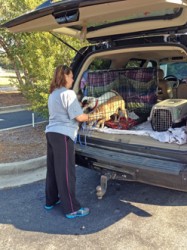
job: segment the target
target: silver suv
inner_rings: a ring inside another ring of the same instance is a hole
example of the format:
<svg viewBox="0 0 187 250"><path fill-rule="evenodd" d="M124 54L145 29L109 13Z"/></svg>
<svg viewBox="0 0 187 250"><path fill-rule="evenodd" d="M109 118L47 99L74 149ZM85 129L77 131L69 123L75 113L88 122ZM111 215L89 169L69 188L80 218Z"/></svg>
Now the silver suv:
<svg viewBox="0 0 187 250"><path fill-rule="evenodd" d="M93 112L102 105L110 103L109 95L118 95L122 97L129 118L124 117L120 107L112 112L109 120L105 120L101 127L96 124L83 124L80 130L76 146L76 163L82 166L95 169L101 173L101 183L97 190L98 197L102 198L106 190L108 179L118 179L128 181L136 181L187 192L187 141L186 130L187 108L187 35L185 34L187 25L187 0L157 0L153 1L147 0L92 0L88 1L74 0L75 1L65 0L56 2L47 1L34 10L4 24L11 32L49 31L55 33L64 34L81 39L87 39L91 45L81 49L72 62L72 66L75 78L74 89L82 102L85 112ZM161 69L163 74L161 79L158 73ZM105 101L102 96L108 97Z"/></svg>

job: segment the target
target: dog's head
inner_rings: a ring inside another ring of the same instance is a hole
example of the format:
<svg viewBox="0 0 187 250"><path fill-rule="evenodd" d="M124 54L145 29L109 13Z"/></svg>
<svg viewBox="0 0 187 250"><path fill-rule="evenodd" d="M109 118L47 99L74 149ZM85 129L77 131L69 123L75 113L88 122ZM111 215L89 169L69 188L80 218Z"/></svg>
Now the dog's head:
<svg viewBox="0 0 187 250"><path fill-rule="evenodd" d="M95 104L95 98L94 97L90 97L87 96L83 97L82 101L81 101L83 109L84 112L88 112L94 108Z"/></svg>

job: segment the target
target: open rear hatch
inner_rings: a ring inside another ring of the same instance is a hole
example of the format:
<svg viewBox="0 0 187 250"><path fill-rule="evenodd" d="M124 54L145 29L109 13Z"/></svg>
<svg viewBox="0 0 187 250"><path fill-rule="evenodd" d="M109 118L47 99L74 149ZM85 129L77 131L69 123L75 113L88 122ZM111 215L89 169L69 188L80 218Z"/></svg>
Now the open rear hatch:
<svg viewBox="0 0 187 250"><path fill-rule="evenodd" d="M126 0L122 1L110 0L93 0L87 1L75 0L73 1L66 0L57 2L47 1L32 11L14 19L2 25L1 27L6 27L12 32L50 31L68 35L81 39L87 39L94 42L103 40L123 34L125 36L131 36L135 34L145 34L159 32L168 32L175 31L175 33L187 30L186 29L187 17L187 0L158 0L154 1L146 0Z"/></svg>

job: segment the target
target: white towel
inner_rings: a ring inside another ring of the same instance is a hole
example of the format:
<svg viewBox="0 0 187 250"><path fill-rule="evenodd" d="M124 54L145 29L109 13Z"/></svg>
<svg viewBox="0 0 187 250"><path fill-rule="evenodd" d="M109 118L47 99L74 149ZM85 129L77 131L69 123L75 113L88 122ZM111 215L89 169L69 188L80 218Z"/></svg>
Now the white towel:
<svg viewBox="0 0 187 250"><path fill-rule="evenodd" d="M91 130L95 130L101 132L112 134L123 134L145 136L149 136L161 142L170 143L175 143L180 145L185 144L187 143L187 135L185 125L184 127L176 128L169 128L167 131L163 132L159 132L153 131L151 125L149 121L147 121L137 126L130 130L123 130L113 129L105 127L103 129L95 128L90 128Z"/></svg>

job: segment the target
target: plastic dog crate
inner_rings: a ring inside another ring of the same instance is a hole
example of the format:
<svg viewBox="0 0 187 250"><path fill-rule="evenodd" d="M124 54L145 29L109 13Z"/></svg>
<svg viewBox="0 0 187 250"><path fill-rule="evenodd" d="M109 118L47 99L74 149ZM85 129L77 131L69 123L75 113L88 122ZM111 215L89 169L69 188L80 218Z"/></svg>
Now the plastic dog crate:
<svg viewBox="0 0 187 250"><path fill-rule="evenodd" d="M167 131L169 128L174 126L186 120L187 118L187 100L185 99L168 99L158 103L153 106L150 114L149 121L151 122L152 128L155 131L159 131L159 132L163 131Z"/></svg>

